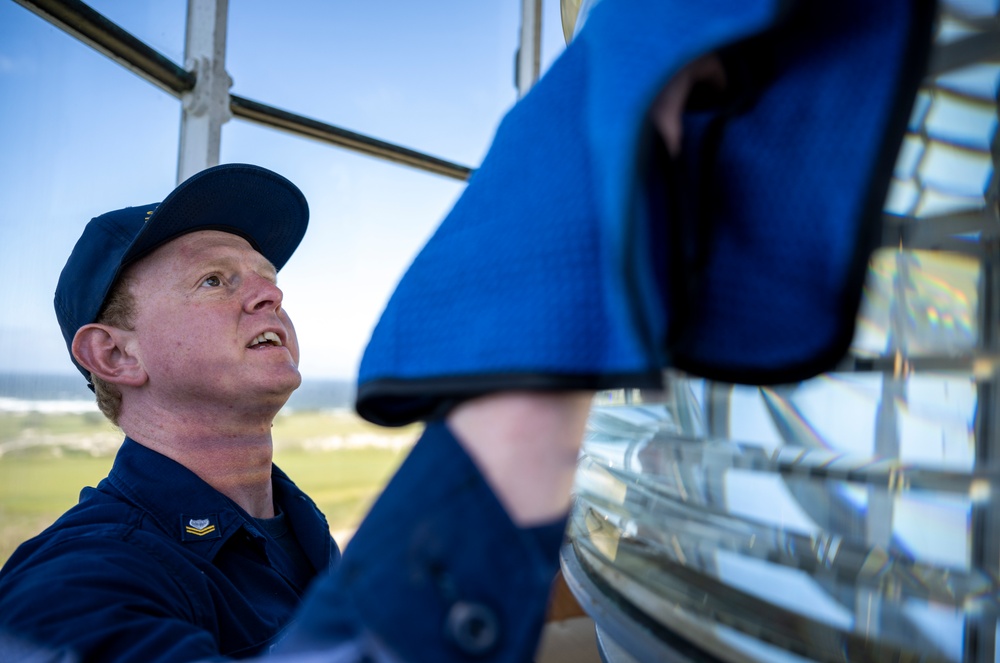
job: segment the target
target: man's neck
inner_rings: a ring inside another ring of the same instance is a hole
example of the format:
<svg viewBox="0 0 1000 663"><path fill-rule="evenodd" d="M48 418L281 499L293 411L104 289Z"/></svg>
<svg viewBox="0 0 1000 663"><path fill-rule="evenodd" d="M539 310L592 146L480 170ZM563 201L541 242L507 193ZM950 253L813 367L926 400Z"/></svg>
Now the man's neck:
<svg viewBox="0 0 1000 663"><path fill-rule="evenodd" d="M274 516L273 495L271 479L272 459L271 417L239 417L227 420L224 416L205 422L163 413L146 417L128 416L124 411L120 423L124 432L136 442L181 464L255 518L269 518Z"/></svg>

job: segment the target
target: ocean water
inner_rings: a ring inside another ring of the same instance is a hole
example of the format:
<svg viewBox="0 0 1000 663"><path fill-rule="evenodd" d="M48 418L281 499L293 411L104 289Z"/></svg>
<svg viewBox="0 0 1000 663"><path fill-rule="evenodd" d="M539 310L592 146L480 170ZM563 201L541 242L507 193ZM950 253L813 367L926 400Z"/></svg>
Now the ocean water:
<svg viewBox="0 0 1000 663"><path fill-rule="evenodd" d="M29 412L54 413L81 413L98 411L93 396L80 374L33 374L0 372L0 412L24 413ZM354 397L354 383L346 380L320 379L306 379L289 400L285 410L295 411L349 409L353 407Z"/></svg>

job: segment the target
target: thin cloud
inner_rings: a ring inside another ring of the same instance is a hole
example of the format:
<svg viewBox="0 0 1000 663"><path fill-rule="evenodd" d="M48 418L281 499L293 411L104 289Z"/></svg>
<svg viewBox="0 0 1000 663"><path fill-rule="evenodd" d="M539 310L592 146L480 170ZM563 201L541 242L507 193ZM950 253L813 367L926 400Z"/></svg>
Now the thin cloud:
<svg viewBox="0 0 1000 663"><path fill-rule="evenodd" d="M29 74L34 71L34 67L31 61L23 58L19 60L6 54L0 53L0 75Z"/></svg>

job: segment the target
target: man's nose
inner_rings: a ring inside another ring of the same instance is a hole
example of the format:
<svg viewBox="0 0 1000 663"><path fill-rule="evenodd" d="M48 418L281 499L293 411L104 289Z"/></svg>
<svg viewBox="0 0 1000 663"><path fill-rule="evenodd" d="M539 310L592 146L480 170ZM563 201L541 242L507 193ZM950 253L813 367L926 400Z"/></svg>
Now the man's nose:
<svg viewBox="0 0 1000 663"><path fill-rule="evenodd" d="M283 299L283 292L273 281L256 274L250 277L250 283L249 294L245 307L246 311L250 313L265 310L279 310Z"/></svg>

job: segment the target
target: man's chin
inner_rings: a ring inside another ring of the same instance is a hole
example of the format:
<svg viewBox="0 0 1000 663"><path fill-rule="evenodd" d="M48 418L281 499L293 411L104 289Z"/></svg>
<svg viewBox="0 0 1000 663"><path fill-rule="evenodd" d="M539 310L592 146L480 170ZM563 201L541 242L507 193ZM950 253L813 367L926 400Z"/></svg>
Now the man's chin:
<svg viewBox="0 0 1000 663"><path fill-rule="evenodd" d="M276 393L283 396L286 402L291 394L301 386L302 380L301 374L296 370L287 376L283 376L282 380L275 380L275 385Z"/></svg>
<svg viewBox="0 0 1000 663"><path fill-rule="evenodd" d="M297 369L278 374L273 374L251 386L247 385L246 393L248 397L259 401L261 406L273 407L276 411L283 407L293 393L302 383L301 376Z"/></svg>

